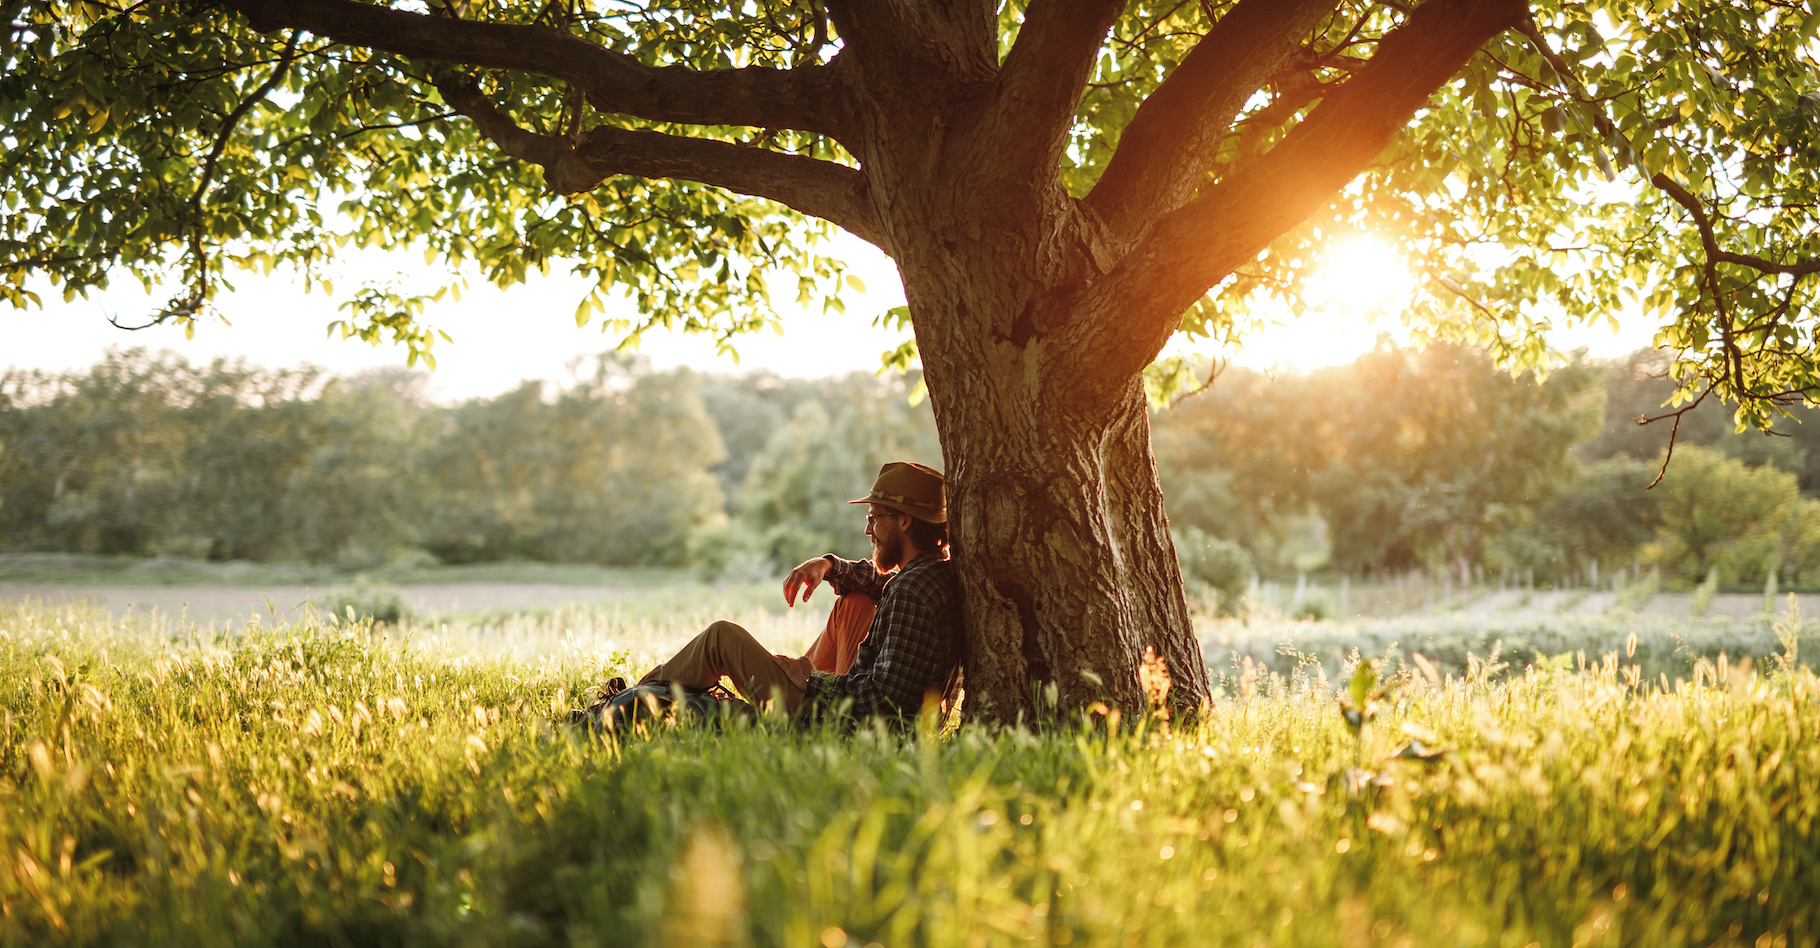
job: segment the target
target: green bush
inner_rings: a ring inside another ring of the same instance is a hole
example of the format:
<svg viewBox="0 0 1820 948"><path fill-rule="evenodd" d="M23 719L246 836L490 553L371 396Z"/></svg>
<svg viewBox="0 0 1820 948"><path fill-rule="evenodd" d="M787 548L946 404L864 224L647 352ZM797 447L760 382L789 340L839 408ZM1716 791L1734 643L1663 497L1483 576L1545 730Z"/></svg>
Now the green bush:
<svg viewBox="0 0 1820 948"><path fill-rule="evenodd" d="M1218 593L1219 598L1218 611L1222 614L1237 614L1255 567L1251 555L1242 545L1216 537L1193 526L1183 526L1172 532L1178 559L1185 580L1202 584Z"/></svg>
<svg viewBox="0 0 1820 948"><path fill-rule="evenodd" d="M1690 615L1696 619L1703 618L1710 607L1713 598L1719 588L1719 571L1717 567L1712 567L1706 577L1695 589L1690 606ZM1651 576L1657 575L1653 570Z"/></svg>
<svg viewBox="0 0 1820 948"><path fill-rule="evenodd" d="M377 623L398 624L410 615L402 596L394 586L362 576L349 585L334 588L312 602L320 612L337 617L338 621L369 621Z"/></svg>
<svg viewBox="0 0 1820 948"><path fill-rule="evenodd" d="M688 543L688 560L696 565L697 575L706 580L754 581L776 575L776 570L763 539L741 520L723 519L692 531Z"/></svg>
<svg viewBox="0 0 1820 948"><path fill-rule="evenodd" d="M1297 601L1292 607L1290 614L1292 618L1305 621L1319 621L1326 620L1332 617L1332 607L1324 596L1311 596Z"/></svg>

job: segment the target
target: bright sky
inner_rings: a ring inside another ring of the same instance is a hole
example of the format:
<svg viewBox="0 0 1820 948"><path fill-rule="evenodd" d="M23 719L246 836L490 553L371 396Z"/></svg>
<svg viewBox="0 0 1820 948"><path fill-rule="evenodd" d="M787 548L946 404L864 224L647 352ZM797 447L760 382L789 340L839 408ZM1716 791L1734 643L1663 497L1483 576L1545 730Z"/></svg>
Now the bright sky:
<svg viewBox="0 0 1820 948"><path fill-rule="evenodd" d="M107 321L110 314L129 326L156 309L165 297L144 295L135 282L121 281L106 293L66 303L45 284L32 287L46 299L43 310L0 309L0 366L61 370L91 366L110 346L172 349L195 363L221 356L243 356L255 364L278 367L312 363L340 373L405 364L404 348L328 337L327 325L337 318L349 284L345 280L335 297L303 292L301 282L277 277L263 280L243 274L231 278L239 289L218 299L219 310L233 325L200 321L194 339L186 340L181 327L159 326L135 332L119 330ZM586 327L576 327L572 313L586 292L583 282L560 275L533 277L509 292L475 284L458 302L448 299L426 308L423 321L452 335L454 342L438 341L433 349L438 365L431 382L432 397L449 401L500 393L525 379L563 379L572 360L616 347L620 337L602 332L598 317ZM847 261L869 290L866 294L846 292L846 315L779 307L786 334L760 333L739 341L740 365L718 354L709 337L657 331L645 334L640 350L659 368L687 365L708 371L764 368L786 375L817 377L858 369L877 370L881 354L908 336L871 326L873 316L903 303L899 279L888 259L857 239L844 238L830 252ZM366 262L368 270L409 270L422 256L413 254Z"/></svg>
<svg viewBox="0 0 1820 948"><path fill-rule="evenodd" d="M287 367L309 362L342 374L405 362L403 349L327 337L326 328L343 298L303 293L298 282L277 278L262 281L242 274L238 291L220 300L220 309L234 324L201 323L193 341L169 325L128 333L108 324L109 314L130 325L164 300L144 295L134 284L66 304L46 284L33 287L47 299L43 311L0 308L0 366L65 370L93 365L110 346L172 349L194 362L239 355L260 366ZM572 360L614 347L619 338L601 333L598 321L576 328L572 315L584 292L579 282L559 277L539 278L507 292L477 285L458 302L446 300L427 309L425 321L455 337L437 344L431 395L445 401L497 394L525 379L563 379ZM1372 347L1380 331L1401 338L1393 303L1409 291L1410 277L1389 247L1368 238L1343 246L1317 278L1316 294L1330 300L1322 311L1253 336L1233 361L1257 368L1309 368L1348 362ZM784 335L762 333L739 341L740 369L769 369L782 375L812 377L877 369L881 353L898 345L907 334L873 327L872 317L904 302L893 264L870 245L843 235L831 249L867 285L867 294L847 293L845 315L783 308ZM737 368L704 337L654 331L646 336L640 350L660 369L683 365L717 373ZM1557 333L1556 344L1564 349L1586 346L1596 356L1620 355L1648 344L1654 327L1631 322L1618 335L1602 328ZM375 263L408 270L413 263L404 257Z"/></svg>
<svg viewBox="0 0 1820 948"><path fill-rule="evenodd" d="M1347 363L1372 349L1381 333L1405 343L1410 335L1397 317L1399 301L1411 296L1415 280L1392 246L1372 237L1360 237L1338 242L1333 252L1312 277L1306 298L1319 309L1302 317L1272 326L1246 339L1241 352L1227 353L1235 364L1263 369L1300 370ZM1616 357L1650 346L1657 327L1648 320L1633 317L1622 321L1617 332L1604 324L1560 329L1549 334L1556 348L1565 353L1584 347L1594 359ZM1205 355L1206 345L1177 339L1170 351Z"/></svg>

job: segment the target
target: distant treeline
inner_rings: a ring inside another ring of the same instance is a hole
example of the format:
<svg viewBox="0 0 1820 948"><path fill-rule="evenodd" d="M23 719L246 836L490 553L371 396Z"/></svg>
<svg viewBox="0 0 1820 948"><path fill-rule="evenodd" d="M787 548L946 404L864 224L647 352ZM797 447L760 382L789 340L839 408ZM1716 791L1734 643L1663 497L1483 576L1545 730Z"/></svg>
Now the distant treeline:
<svg viewBox="0 0 1820 948"><path fill-rule="evenodd" d="M60 374L11 370L0 376L0 549L323 562L357 570L424 554L452 563L518 558L625 565L700 565L714 572L761 570L836 548L856 554L866 548L859 520L843 502L864 493L881 462L902 456L941 461L930 408L908 401L912 379L865 374L809 382L766 375L703 376L687 370L658 372L631 358L604 355L579 364L567 386L531 381L497 397L438 407L424 398L425 374L389 369L340 379L315 369L264 369L226 360L198 367L173 354L118 351L86 371Z"/></svg>
<svg viewBox="0 0 1820 948"><path fill-rule="evenodd" d="M1820 487L1820 429L1807 409L1776 425L1777 436L1735 432L1731 412L1710 401L1683 418L1666 478L1651 491L1669 440L1670 423L1636 424L1638 417L1661 414L1673 389L1662 354L1644 350L1616 363L1579 362L1550 373L1544 383L1499 371L1482 351L1439 345L1420 352L1383 347L1347 365L1296 376L1229 370L1208 391L1183 401L1155 418L1154 435L1159 468L1184 564L1193 576L1231 592L1255 570L1267 576L1319 570L1354 576L1415 570L1450 574L1458 581L1588 584L1654 566L1665 583L1765 584L1772 569L1784 585L1820 580L1820 503L1804 496Z"/></svg>
<svg viewBox="0 0 1820 948"><path fill-rule="evenodd" d="M394 369L339 378L315 369L263 369L225 360L197 367L175 355L120 350L82 373L0 373L0 549L323 562L355 570L410 558L456 563L518 558L625 565L694 565L713 575L756 575L829 549L857 554L867 547L851 507L885 459L942 460L928 403L910 403L916 376L851 375L823 380L653 370L634 358L605 355L578 364L568 384L529 382L499 396L439 407L424 397L425 375ZM1728 411L1709 404L1685 417L1667 479L1652 491L1669 427L1634 424L1670 394L1659 355L1643 351L1620 363L1574 363L1546 379L1513 378L1476 350L1444 346L1417 352L1383 347L1348 365L1295 376L1231 369L1209 389L1154 416L1157 459L1179 550L1191 579L1234 592L1254 575L1444 571L1462 580L1580 584L1655 565L1669 582L1811 583L1820 571L1820 500L1820 430L1785 420L1782 437L1735 433Z"/></svg>

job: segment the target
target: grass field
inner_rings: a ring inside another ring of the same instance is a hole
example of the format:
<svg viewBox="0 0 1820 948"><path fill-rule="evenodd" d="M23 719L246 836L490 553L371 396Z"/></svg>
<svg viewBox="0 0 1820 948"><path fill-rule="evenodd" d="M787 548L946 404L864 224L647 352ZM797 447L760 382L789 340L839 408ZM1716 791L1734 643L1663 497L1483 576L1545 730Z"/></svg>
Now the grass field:
<svg viewBox="0 0 1820 948"><path fill-rule="evenodd" d="M1820 936L1820 713L1815 675L1770 656L1753 666L1692 660L1684 682L1632 672L1624 652L1500 669L1473 655L1458 674L1385 664L1396 686L1360 742L1343 725L1328 683L1307 673L1242 675L1196 724L1090 716L1037 731L968 727L943 735L799 733L775 723L597 739L549 723L593 683L643 662L694 622L686 598L615 612L566 610L389 633L317 620L214 639L136 627L78 607L0 604L0 939L9 944L1012 945L1807 945ZM1387 758L1411 736L1449 751L1432 762ZM811 630L754 614L780 642Z"/></svg>

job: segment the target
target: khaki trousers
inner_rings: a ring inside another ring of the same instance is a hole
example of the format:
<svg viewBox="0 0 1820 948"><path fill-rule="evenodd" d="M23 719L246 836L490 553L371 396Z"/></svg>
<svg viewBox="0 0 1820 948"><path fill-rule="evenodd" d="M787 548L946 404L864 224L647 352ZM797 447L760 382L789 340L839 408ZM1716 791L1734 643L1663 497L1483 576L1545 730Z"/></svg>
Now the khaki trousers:
<svg viewBox="0 0 1820 948"><path fill-rule="evenodd" d="M714 622L677 652L671 659L655 667L642 678L640 683L675 683L692 688L705 689L715 684L723 675L732 680L748 700L758 707L774 701L786 713L795 713L803 702L807 678L813 668L808 658L796 658L770 653L743 627L725 620Z"/></svg>

